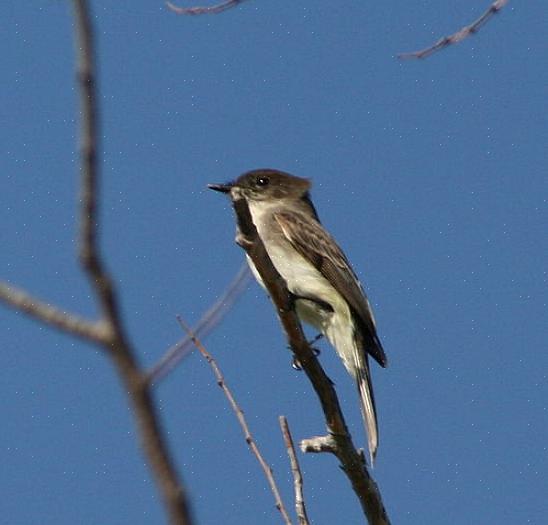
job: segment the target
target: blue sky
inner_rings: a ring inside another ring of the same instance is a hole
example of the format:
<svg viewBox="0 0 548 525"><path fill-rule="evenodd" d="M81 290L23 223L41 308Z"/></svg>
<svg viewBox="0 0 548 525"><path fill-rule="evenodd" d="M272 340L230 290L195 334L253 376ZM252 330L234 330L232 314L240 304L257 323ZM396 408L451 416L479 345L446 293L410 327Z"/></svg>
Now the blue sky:
<svg viewBox="0 0 548 525"><path fill-rule="evenodd" d="M542 2L512 2L477 35L422 62L397 62L396 53L423 47L477 17L489 2L349 3L250 0L223 15L185 18L168 13L162 2L92 2L98 42L102 120L102 246L121 293L125 322L144 364L152 365L181 334L174 315L195 323L234 276L244 256L234 242L233 213L226 199L205 189L208 182L224 182L251 168L272 167L310 178L319 215L347 253L370 296L391 367L373 369L381 441L374 474L394 524L543 523L548 512L548 394L547 309L548 235L546 7ZM0 317L4 363L0 370L2 429L0 434L2 513L9 523L93 524L162 523L165 515L136 441L126 398L106 358L98 350L1 308ZM78 185L77 108L70 3L62 1L1 3L3 80L0 84L1 277L65 309L92 317L97 314L90 290L74 258ZM190 493L198 524L274 524L281 523L265 481L208 366L194 353L156 389L170 446ZM272 465L287 505L292 505L292 484L277 419L286 414L296 440L324 432L320 410L305 376L290 367L291 358L266 295L254 282L206 342L245 411L257 442ZM360 509L332 456L301 456L309 514L314 523L360 523ZM365 444L355 389L330 347L323 343L321 360L337 387L356 444Z"/></svg>

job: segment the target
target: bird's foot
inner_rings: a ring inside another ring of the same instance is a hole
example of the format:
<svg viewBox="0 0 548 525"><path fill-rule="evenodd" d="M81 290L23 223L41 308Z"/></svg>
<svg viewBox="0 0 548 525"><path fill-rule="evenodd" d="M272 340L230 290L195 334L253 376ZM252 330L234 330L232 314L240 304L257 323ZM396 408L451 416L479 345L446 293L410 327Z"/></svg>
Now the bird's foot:
<svg viewBox="0 0 548 525"><path fill-rule="evenodd" d="M294 356L292 360L292 368L298 371L302 370L302 367L298 359Z"/></svg>

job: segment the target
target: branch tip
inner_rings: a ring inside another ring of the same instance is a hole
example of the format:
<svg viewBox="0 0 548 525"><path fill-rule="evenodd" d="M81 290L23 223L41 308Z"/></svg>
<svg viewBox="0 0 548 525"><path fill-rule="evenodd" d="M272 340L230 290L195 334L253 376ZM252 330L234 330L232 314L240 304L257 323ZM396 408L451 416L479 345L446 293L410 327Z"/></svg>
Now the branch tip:
<svg viewBox="0 0 548 525"><path fill-rule="evenodd" d="M508 0L495 0L482 15L470 24L462 28L451 35L442 37L432 45L421 50L411 52L399 53L396 58L403 60L414 59L423 59L428 57L434 53L450 45L459 43L466 38L477 33L489 20L493 16L499 12L508 2Z"/></svg>
<svg viewBox="0 0 548 525"><path fill-rule="evenodd" d="M178 6L169 1L165 2L168 9L179 15L186 15L191 16L207 14L218 14L236 6L244 2L246 0L227 0L208 7L206 6L196 6L185 8Z"/></svg>
<svg viewBox="0 0 548 525"><path fill-rule="evenodd" d="M284 505L278 488L275 481L272 470L262 455L251 433L243 411L236 401L232 392L228 386L220 369L212 355L206 349L199 339L189 326L185 323L179 314L175 317L183 329L191 339L200 353L205 359L212 369L218 385L223 391L238 420L247 444L259 463L274 496L276 508L278 508L286 525L291 525L291 521Z"/></svg>

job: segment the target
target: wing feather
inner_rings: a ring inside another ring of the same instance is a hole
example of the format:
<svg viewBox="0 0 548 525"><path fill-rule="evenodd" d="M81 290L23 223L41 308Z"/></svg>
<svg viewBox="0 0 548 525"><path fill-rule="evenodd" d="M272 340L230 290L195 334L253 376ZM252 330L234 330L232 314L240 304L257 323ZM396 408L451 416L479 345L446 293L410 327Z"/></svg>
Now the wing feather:
<svg viewBox="0 0 548 525"><path fill-rule="evenodd" d="M375 321L369 302L353 270L344 254L330 234L324 229L320 223L307 215L296 212L279 211L274 213L274 217L288 240L301 255L317 268L328 281L348 302L360 325L365 349L383 368L387 363L386 356L376 332Z"/></svg>

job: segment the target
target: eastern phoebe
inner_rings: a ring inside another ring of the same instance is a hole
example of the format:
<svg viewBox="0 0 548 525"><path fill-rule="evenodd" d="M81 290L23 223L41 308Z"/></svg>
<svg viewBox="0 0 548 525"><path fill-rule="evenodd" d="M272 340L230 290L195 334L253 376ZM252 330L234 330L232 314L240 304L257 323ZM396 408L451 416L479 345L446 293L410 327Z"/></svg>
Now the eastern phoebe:
<svg viewBox="0 0 548 525"><path fill-rule="evenodd" d="M259 169L245 173L233 182L225 184L209 184L210 189L229 194L233 200L246 199L253 222L269 256L276 269L286 282L288 290L295 296L295 309L300 320L312 325L324 335L335 349L350 374L356 381L360 397L362 414L366 427L371 463L375 457L378 445L378 433L376 412L368 361L368 353L384 368L388 362L376 331L375 321L370 304L348 260L333 238L322 226L309 194L311 183L307 180L274 169ZM259 283L265 287L255 267L248 257L251 269Z"/></svg>

